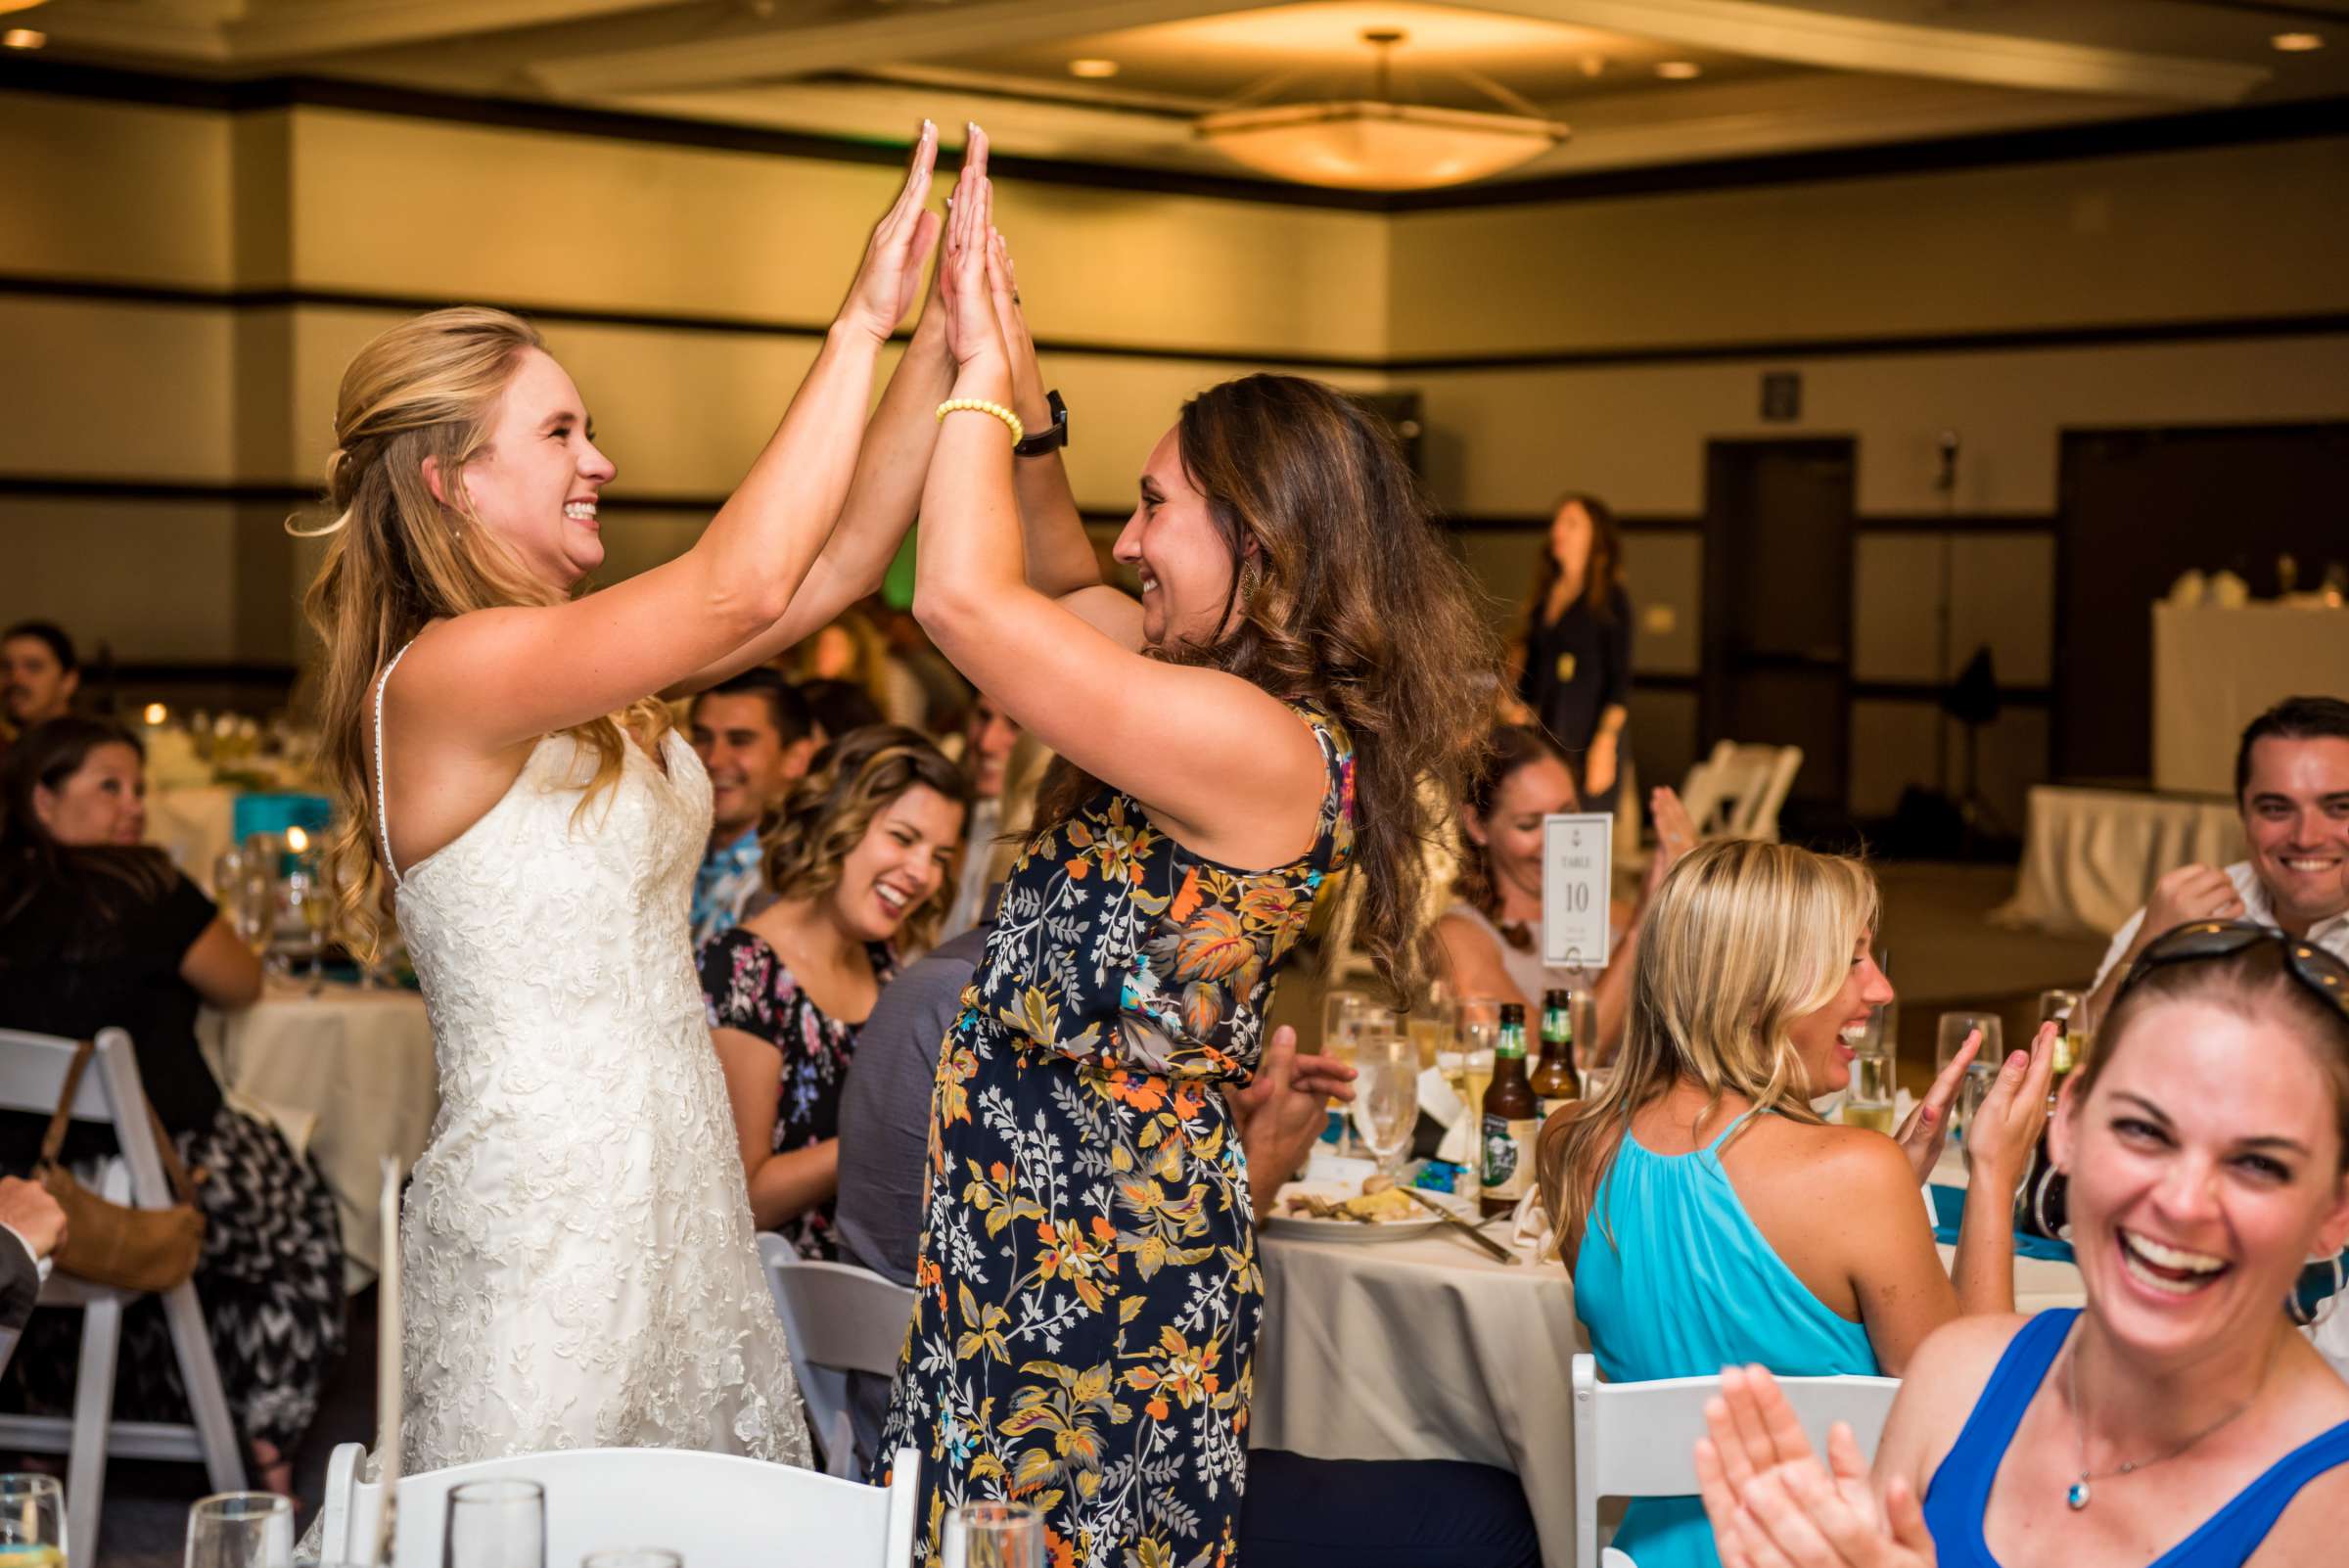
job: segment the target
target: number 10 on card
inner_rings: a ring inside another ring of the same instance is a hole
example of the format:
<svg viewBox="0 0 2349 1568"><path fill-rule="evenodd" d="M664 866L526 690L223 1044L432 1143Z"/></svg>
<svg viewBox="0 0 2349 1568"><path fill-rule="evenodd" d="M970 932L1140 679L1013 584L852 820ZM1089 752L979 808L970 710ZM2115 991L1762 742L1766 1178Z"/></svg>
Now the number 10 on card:
<svg viewBox="0 0 2349 1568"><path fill-rule="evenodd" d="M1608 960L1610 937L1611 846L1615 823L1608 813L1565 813L1543 818L1543 953L1545 966L1602 969Z"/></svg>

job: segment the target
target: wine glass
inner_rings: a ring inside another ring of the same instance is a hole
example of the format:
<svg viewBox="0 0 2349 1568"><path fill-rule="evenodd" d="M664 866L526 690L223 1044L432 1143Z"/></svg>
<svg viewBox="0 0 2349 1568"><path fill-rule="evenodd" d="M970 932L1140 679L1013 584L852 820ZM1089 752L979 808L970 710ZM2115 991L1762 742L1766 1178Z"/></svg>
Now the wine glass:
<svg viewBox="0 0 2349 1568"><path fill-rule="evenodd" d="M53 1476L28 1473L0 1473L0 1559L16 1568L64 1568L68 1561L65 1507L62 1484Z"/></svg>
<svg viewBox="0 0 2349 1568"><path fill-rule="evenodd" d="M293 1511L290 1499L268 1493L244 1492L213 1495L200 1499L190 1510L184 1568L290 1568L294 1545Z"/></svg>
<svg viewBox="0 0 2349 1568"><path fill-rule="evenodd" d="M453 1488L448 1496L442 1568L545 1568L545 1522L544 1488L537 1482L518 1478L470 1482Z"/></svg>
<svg viewBox="0 0 2349 1568"><path fill-rule="evenodd" d="M316 996L323 990L323 956L326 932L334 916L334 899L319 873L305 861L286 878L285 890L288 911L298 919L303 930L302 955L309 968L308 994Z"/></svg>
<svg viewBox="0 0 2349 1568"><path fill-rule="evenodd" d="M1323 1010L1323 1031L1320 1048L1322 1053L1342 1062L1354 1062L1356 1038L1361 1027L1375 1012L1370 998L1358 992L1333 990L1325 995ZM1341 1119L1338 1144L1335 1152L1342 1156L1353 1154L1347 1124ZM1340 1102L1332 1099L1330 1109L1340 1110Z"/></svg>
<svg viewBox="0 0 2349 1568"><path fill-rule="evenodd" d="M1419 1051L1406 1035L1388 1028L1373 1028L1358 1036L1356 1066L1358 1070L1353 1119L1382 1172L1394 1173L1415 1130L1418 1106Z"/></svg>
<svg viewBox="0 0 2349 1568"><path fill-rule="evenodd" d="M1937 1020L1936 1076L1957 1056L1968 1035L1979 1029L1982 1041L1969 1067L1951 1120L1950 1136L1961 1146L1972 1111L2004 1061L2003 1021L1999 1014L1983 1012L1944 1012ZM1984 1081L1978 1088L1975 1080Z"/></svg>
<svg viewBox="0 0 2349 1568"><path fill-rule="evenodd" d="M959 1506L949 1511L944 1528L944 1568L1044 1568L1044 1527L1042 1513L1028 1505L1015 1503L980 1502Z"/></svg>

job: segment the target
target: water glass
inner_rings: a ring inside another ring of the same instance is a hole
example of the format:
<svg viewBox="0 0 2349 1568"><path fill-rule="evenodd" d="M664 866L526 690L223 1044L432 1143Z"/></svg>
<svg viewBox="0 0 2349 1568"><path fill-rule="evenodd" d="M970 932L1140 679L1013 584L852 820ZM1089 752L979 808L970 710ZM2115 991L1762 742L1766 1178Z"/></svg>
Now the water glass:
<svg viewBox="0 0 2349 1568"><path fill-rule="evenodd" d="M55 1476L27 1473L0 1473L0 1560L15 1568L63 1568L68 1560L64 1495L62 1485Z"/></svg>
<svg viewBox="0 0 2349 1568"><path fill-rule="evenodd" d="M592 1552L582 1558L580 1568L684 1568L684 1560L681 1554L662 1548L635 1547Z"/></svg>
<svg viewBox="0 0 2349 1568"><path fill-rule="evenodd" d="M944 1526L944 1568L1044 1568L1044 1523L1042 1513L1028 1505L1015 1503L977 1502L950 1509Z"/></svg>
<svg viewBox="0 0 2349 1568"><path fill-rule="evenodd" d="M289 1499L266 1493L247 1492L215 1495L202 1499L190 1509L184 1568L290 1568L295 1541L293 1508Z"/></svg>
<svg viewBox="0 0 2349 1568"><path fill-rule="evenodd" d="M1409 1144L1417 1119L1419 1067L1416 1047L1402 1034L1383 1029L1364 1032L1358 1038L1356 1096L1353 1109L1356 1124L1381 1170L1393 1173Z"/></svg>
<svg viewBox="0 0 2349 1568"><path fill-rule="evenodd" d="M1983 1012L1944 1012L1937 1021L1936 1077L1957 1056L1968 1035L1979 1029L1982 1039L1953 1111L1950 1129L1950 1136L1961 1145L1973 1107L1979 1104L1980 1092L1971 1082L1987 1063L1993 1076L2004 1058L2003 1024L1999 1014Z"/></svg>
<svg viewBox="0 0 2349 1568"><path fill-rule="evenodd" d="M442 1568L545 1568L545 1513L543 1486L533 1481L517 1478L472 1482L456 1487L448 1494Z"/></svg>

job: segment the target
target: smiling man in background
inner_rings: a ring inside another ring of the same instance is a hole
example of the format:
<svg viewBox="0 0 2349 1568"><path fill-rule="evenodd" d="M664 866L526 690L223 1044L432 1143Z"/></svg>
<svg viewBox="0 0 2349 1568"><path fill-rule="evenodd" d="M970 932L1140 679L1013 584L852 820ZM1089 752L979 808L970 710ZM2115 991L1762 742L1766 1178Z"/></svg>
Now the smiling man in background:
<svg viewBox="0 0 2349 1568"><path fill-rule="evenodd" d="M2196 919L2248 920L2276 928L2349 960L2349 703L2335 697L2288 697L2260 715L2243 731L2235 765L2237 801L2250 858L2219 868L2197 863L2180 867L2158 879L2148 902L2114 938L2088 1004L2092 1019L2100 1019L2136 957L2157 935Z"/></svg>
<svg viewBox="0 0 2349 1568"><path fill-rule="evenodd" d="M72 641L62 628L48 622L26 621L0 631L0 721L7 735L20 735L35 725L69 713L79 681L78 663Z"/></svg>
<svg viewBox="0 0 2349 1568"><path fill-rule="evenodd" d="M813 721L801 694L775 670L761 667L744 672L697 696L690 711L690 740L712 780L713 829L705 858L696 879L691 914L693 940L696 945L740 922L763 888L759 827L780 805L792 782L806 773L814 750Z"/></svg>

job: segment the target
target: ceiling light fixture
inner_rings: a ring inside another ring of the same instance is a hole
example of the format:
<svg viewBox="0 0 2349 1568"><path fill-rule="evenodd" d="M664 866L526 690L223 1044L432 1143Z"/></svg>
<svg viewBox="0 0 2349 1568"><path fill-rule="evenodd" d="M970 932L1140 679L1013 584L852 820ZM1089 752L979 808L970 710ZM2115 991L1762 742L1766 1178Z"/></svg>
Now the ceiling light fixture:
<svg viewBox="0 0 2349 1568"><path fill-rule="evenodd" d="M0 34L0 47L16 50L37 50L45 46L48 40L46 32L30 28L11 28Z"/></svg>
<svg viewBox="0 0 2349 1568"><path fill-rule="evenodd" d="M1656 75L1671 80L1683 80L1694 79L1702 74L1702 67L1694 62L1680 60L1659 62L1655 68Z"/></svg>
<svg viewBox="0 0 2349 1568"><path fill-rule="evenodd" d="M1069 61L1068 68L1071 74L1080 78L1102 79L1116 76L1121 69L1119 63L1112 60L1096 58L1082 58Z"/></svg>
<svg viewBox="0 0 2349 1568"><path fill-rule="evenodd" d="M2271 44L2277 51L2294 53L2317 51L2325 47L2325 39L2321 34L2307 31L2289 31L2276 34L2271 37Z"/></svg>
<svg viewBox="0 0 2349 1568"><path fill-rule="evenodd" d="M1570 134L1568 125L1548 118L1525 99L1471 71L1453 72L1503 107L1504 113L1451 110L1394 101L1391 92L1391 51L1405 40L1402 31L1375 28L1360 35L1376 52L1372 97L1231 110L1209 115L1196 123L1197 136L1226 156L1261 172L1304 184L1366 190L1425 189L1472 181L1520 164L1550 150ZM1257 90L1277 87L1285 75Z"/></svg>

